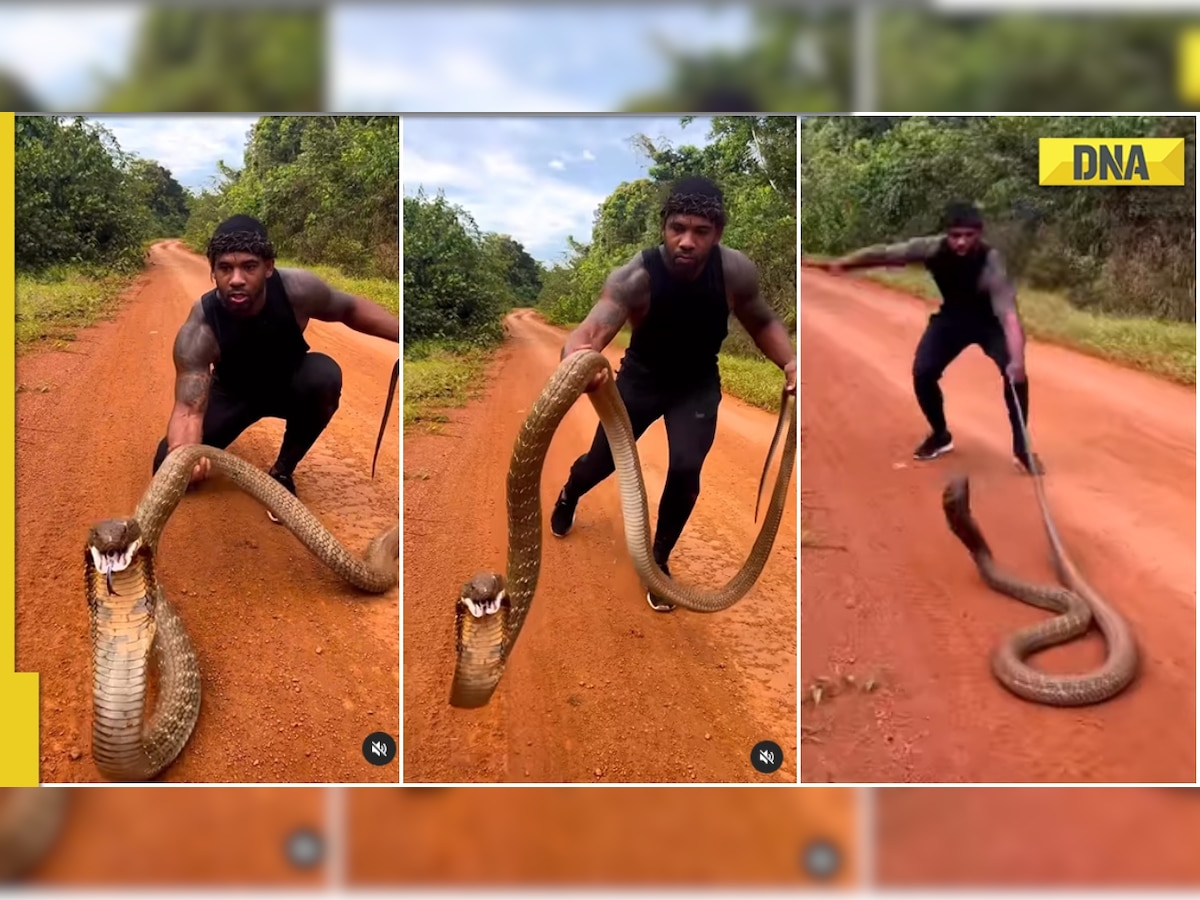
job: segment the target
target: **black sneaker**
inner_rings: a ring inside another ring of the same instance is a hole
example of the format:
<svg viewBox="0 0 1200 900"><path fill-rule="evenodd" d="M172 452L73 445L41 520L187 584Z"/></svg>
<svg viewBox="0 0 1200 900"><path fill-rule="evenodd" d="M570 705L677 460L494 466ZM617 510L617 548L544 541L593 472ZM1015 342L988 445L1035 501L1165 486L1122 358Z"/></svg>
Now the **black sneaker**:
<svg viewBox="0 0 1200 900"><path fill-rule="evenodd" d="M953 450L954 446L952 438L948 431L940 434L934 433L929 435L914 451L914 459L926 461L934 459Z"/></svg>
<svg viewBox="0 0 1200 900"><path fill-rule="evenodd" d="M550 521L551 531L556 537L563 538L569 533L573 526L576 513L577 499L568 499L564 488L557 500L551 514Z"/></svg>
<svg viewBox="0 0 1200 900"><path fill-rule="evenodd" d="M1041 475L1045 474L1045 469L1037 455L1028 453L1023 451L1014 452L1013 461L1018 470L1025 474L1036 474Z"/></svg>
<svg viewBox="0 0 1200 900"><path fill-rule="evenodd" d="M675 611L675 605L664 599L655 595L648 589L646 595L647 602L654 611L664 613ZM670 576L670 572L667 564L661 564L660 567L664 573Z"/></svg>
<svg viewBox="0 0 1200 900"><path fill-rule="evenodd" d="M268 473L270 477L278 482L294 496L297 496L295 484L292 476L286 474ZM275 516L268 508L267 514L269 519L276 524L281 524L281 520Z"/></svg>

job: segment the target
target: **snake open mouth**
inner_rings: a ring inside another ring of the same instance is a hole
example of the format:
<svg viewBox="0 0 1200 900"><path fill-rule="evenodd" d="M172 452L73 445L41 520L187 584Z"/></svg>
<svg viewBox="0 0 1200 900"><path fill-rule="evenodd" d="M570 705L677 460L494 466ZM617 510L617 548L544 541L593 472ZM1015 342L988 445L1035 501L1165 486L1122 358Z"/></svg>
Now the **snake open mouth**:
<svg viewBox="0 0 1200 900"><path fill-rule="evenodd" d="M105 575L107 588L110 594L116 595L113 584L113 574L127 569L141 546L141 539L134 539L124 551L109 551L102 553L93 545L89 547L93 563L97 571Z"/></svg>
<svg viewBox="0 0 1200 900"><path fill-rule="evenodd" d="M501 590L497 595L481 600L477 600L467 596L461 596L460 601L474 618L482 618L486 616L496 614L502 607L510 605L506 590Z"/></svg>

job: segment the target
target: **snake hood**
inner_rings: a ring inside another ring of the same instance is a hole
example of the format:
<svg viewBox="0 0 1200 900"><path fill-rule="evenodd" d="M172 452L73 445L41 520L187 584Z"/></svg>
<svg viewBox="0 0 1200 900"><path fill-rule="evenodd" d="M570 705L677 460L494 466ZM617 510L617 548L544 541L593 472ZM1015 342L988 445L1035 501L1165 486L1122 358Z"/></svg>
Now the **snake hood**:
<svg viewBox="0 0 1200 900"><path fill-rule="evenodd" d="M105 576L108 593L115 595L113 574L127 570L143 545L141 528L136 520L127 518L104 520L90 528L86 545L88 560L97 572Z"/></svg>

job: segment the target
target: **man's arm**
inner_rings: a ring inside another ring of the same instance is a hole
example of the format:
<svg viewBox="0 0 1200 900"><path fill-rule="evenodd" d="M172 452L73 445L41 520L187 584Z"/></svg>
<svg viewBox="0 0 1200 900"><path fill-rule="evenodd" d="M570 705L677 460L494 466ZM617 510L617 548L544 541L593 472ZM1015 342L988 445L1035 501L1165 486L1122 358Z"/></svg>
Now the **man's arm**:
<svg viewBox="0 0 1200 900"><path fill-rule="evenodd" d="M211 366L218 358L218 345L214 334L204 319L201 305L197 301L185 322L178 331L173 348L173 358L176 372L175 385L175 401L167 427L168 453L181 445L202 443L204 418L207 407L211 382ZM202 479L207 472L207 460L203 460L194 471L193 480Z"/></svg>
<svg viewBox="0 0 1200 900"><path fill-rule="evenodd" d="M835 271L887 266L898 267L924 262L937 252L941 240L938 236L916 237L899 243L872 245L817 266Z"/></svg>
<svg viewBox="0 0 1200 900"><path fill-rule="evenodd" d="M560 354L560 360L574 352L585 347L601 352L612 340L630 318L644 312L649 303L649 274L645 269L640 252L628 262L612 271L607 278L600 297L583 322L569 334Z"/></svg>
<svg viewBox="0 0 1200 900"><path fill-rule="evenodd" d="M726 249L721 252L726 281L731 293L732 311L763 354L784 371L788 391L794 391L796 386L796 356L786 329L762 296L757 269L753 262L741 252Z"/></svg>
<svg viewBox="0 0 1200 900"><path fill-rule="evenodd" d="M990 294L993 311L1003 330L1010 359L1010 377L1015 381L1024 381L1024 357L1025 337L1017 309L1015 284L1008 274L1002 255L993 247L989 252L979 285Z"/></svg>
<svg viewBox="0 0 1200 900"><path fill-rule="evenodd" d="M340 322L355 331L399 343L400 339L400 321L398 317L372 301L352 295L334 288L313 273L300 269L280 270L290 302L306 317L328 322Z"/></svg>

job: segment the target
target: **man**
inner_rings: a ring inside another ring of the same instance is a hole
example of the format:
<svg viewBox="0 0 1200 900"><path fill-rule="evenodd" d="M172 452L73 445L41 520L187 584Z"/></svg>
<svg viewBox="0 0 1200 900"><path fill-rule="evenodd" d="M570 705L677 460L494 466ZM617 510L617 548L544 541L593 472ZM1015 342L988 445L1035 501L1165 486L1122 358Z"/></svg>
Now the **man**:
<svg viewBox="0 0 1200 900"><path fill-rule="evenodd" d="M969 203L953 203L946 208L943 235L921 237L895 244L869 247L838 259L810 264L832 273L878 266L900 266L921 262L930 273L944 299L940 308L931 317L915 352L912 374L917 401L932 430L913 453L916 460L932 460L952 450L954 445L944 414L942 390L938 384L946 368L969 346L975 343L999 367L1004 383L1004 396L1011 428L1014 463L1025 473L1042 472L1041 462L1028 451L1021 425L1021 416L1028 423L1029 401L1024 356L1025 337L1016 306L1016 290L999 251L982 240L983 222L979 211ZM1019 409L1012 388L1020 401Z"/></svg>
<svg viewBox="0 0 1200 900"><path fill-rule="evenodd" d="M356 331L399 343L399 318L373 302L335 290L307 270L275 268L275 251L262 224L252 217L237 214L218 225L206 249L216 287L199 299L176 335L173 351L176 373L174 406L152 467L156 473L169 452L182 445L200 443L224 449L251 425L265 417L283 418L287 425L278 456L268 473L295 496L294 470L330 422L340 403L342 376L339 364L325 354L311 351L303 335L310 319L341 323ZM210 461L202 458L192 472L191 486L207 478Z"/></svg>
<svg viewBox="0 0 1200 900"><path fill-rule="evenodd" d="M788 391L796 391L796 357L787 332L760 294L757 268L743 253L719 245L725 223L722 191L709 179L693 177L675 183L661 211L662 244L642 251L609 274L600 297L584 321L568 336L561 358L581 349L603 350L628 321L633 334L616 376L616 386L628 411L634 435L639 438L660 416L664 419L669 447L669 467L659 506L653 550L655 563L669 576L668 559L699 497L701 469L715 438L721 393L718 354L727 334L729 313L735 314L762 352L784 372ZM598 426L591 448L574 463L551 514L551 533L564 538L573 526L579 499L614 472L614 463L603 426ZM655 611L670 612L675 606L647 591L647 601ZM601 372L586 390L596 390L607 375Z"/></svg>

